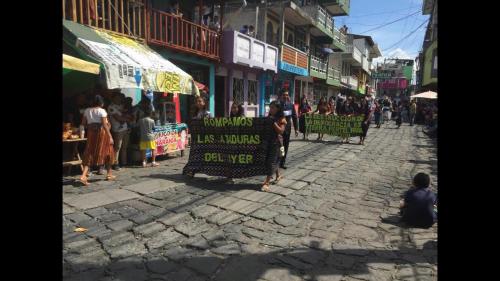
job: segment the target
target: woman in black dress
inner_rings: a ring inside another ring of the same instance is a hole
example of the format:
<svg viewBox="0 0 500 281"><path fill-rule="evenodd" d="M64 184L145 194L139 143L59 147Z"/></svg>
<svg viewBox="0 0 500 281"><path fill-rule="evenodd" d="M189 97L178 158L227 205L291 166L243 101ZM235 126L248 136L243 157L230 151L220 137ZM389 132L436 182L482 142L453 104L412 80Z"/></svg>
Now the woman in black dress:
<svg viewBox="0 0 500 281"><path fill-rule="evenodd" d="M306 140L306 132L305 115L312 111L312 109L306 97L304 96L301 101L299 109L299 130L302 134L303 132L303 139Z"/></svg>
<svg viewBox="0 0 500 281"><path fill-rule="evenodd" d="M282 178L279 171L279 166L281 155L281 149L283 141L283 135L287 122L284 116L283 109L281 103L277 101L273 101L270 105L269 116L273 121L272 125L274 130L277 134L275 139L271 141L271 146L268 153L268 156L271 160L268 174L262 186L261 190L266 192L270 191L270 182L274 173L276 174L275 183L279 182Z"/></svg>
<svg viewBox="0 0 500 281"><path fill-rule="evenodd" d="M367 133L368 130L370 125L373 112L373 108L369 106L368 102L364 99L361 102L361 113L364 117L363 121L361 125L363 133L360 137L360 141L359 143L360 145L364 145L364 140L366 139Z"/></svg>
<svg viewBox="0 0 500 281"><path fill-rule="evenodd" d="M340 115L349 116L351 116L355 114L355 111L353 105L353 101L352 97L349 97L343 104L340 111ZM342 143L350 143L350 137L345 137L342 139Z"/></svg>

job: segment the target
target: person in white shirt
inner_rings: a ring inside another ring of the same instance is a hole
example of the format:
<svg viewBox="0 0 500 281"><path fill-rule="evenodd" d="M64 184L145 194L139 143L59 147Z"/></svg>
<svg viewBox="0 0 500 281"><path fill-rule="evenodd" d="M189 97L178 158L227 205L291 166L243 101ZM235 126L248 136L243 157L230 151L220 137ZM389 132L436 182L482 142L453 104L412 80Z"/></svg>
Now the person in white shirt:
<svg viewBox="0 0 500 281"><path fill-rule="evenodd" d="M114 142L115 159L115 163L113 166L113 170L120 170L120 159L122 165L127 165L127 152L129 136L130 132L127 124L128 118L123 112L124 98L123 94L117 92L113 97L112 102L109 106L108 109L110 117L111 126L111 130Z"/></svg>
<svg viewBox="0 0 500 281"><path fill-rule="evenodd" d="M97 95L94 99L92 106L86 109L83 115L82 122L83 126L87 127L87 141L85 150L82 161L83 171L79 180L82 184L87 185L89 184L87 180L89 167L105 165L107 170L107 180L114 180L116 177L112 175L112 169L111 167L115 160L113 145L113 139L110 130L110 125L108 121L108 114L103 108L104 104L104 100L101 96Z"/></svg>

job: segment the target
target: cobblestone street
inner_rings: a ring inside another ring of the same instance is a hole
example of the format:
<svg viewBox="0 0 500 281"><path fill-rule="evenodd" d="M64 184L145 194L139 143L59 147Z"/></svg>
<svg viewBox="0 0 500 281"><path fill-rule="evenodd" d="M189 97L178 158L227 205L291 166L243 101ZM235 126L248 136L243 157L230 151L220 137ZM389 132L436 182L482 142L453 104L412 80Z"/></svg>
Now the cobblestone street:
<svg viewBox="0 0 500 281"><path fill-rule="evenodd" d="M364 146L357 145L358 138L352 138L351 144L340 144L336 138L326 136L323 142L314 141L317 135L311 135L309 142L296 138L291 141L287 163L288 169L283 171L284 179L271 187L271 193L260 192L264 176L235 180L235 184L226 184L222 179L201 175L189 180L180 174L189 156L167 158L154 168L129 167L117 172L117 181L109 182L102 180L105 176L91 176L89 188L74 185L71 178L63 178L63 280L114 280L131 281L154 280L184 281L207 280L233 281L342 280L437 280L437 225L429 229L405 228L398 224L399 201L403 192L410 188L412 176L419 172L425 172L431 175L433 189L437 192L437 151L435 142L422 133L422 126L410 126L403 124L399 130L392 123L379 129L371 126ZM86 232L74 232L77 227L88 228Z"/></svg>

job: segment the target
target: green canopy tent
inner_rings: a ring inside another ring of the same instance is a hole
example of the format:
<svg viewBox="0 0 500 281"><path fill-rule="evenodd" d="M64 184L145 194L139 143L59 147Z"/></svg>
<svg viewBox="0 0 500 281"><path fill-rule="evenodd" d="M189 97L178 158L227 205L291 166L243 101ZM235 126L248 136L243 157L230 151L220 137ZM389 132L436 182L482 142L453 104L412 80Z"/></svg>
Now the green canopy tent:
<svg viewBox="0 0 500 281"><path fill-rule="evenodd" d="M63 67L62 71L63 77L63 90L65 94L71 95L78 92L82 92L95 87L99 80L100 66L99 64L94 63L83 60L69 55L63 54Z"/></svg>

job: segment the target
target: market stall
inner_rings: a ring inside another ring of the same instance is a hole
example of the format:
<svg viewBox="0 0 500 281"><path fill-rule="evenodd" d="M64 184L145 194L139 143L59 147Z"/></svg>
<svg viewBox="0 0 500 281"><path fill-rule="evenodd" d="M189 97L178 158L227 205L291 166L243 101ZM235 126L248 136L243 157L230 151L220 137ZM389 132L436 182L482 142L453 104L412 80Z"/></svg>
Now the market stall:
<svg viewBox="0 0 500 281"><path fill-rule="evenodd" d="M80 59L69 55L63 54L63 85L70 87L85 88L89 83L80 87L74 83L81 83L87 79L90 81L94 82L98 80L98 76L100 72L100 65ZM63 125L62 142L63 140L63 167L67 169L68 173L73 166L79 166L83 171L81 155L80 157L79 145L85 143L86 139L84 136L84 132L80 128L76 126L75 122L65 122Z"/></svg>
<svg viewBox="0 0 500 281"><path fill-rule="evenodd" d="M179 94L192 95L199 95L198 87L191 76L155 51L142 43L127 37L100 30L93 29L64 20L63 25L65 29L67 41L73 44L74 48L85 55L101 63L103 70L103 85L108 89L118 89L125 95L132 98L140 105L135 105L137 110L141 110L141 100L148 99L152 102L155 110L155 121L157 125L155 131L158 155L164 155L181 151L181 156L187 142L187 125L180 121ZM128 148L132 161L140 161L139 139L137 126L132 126ZM131 123L136 123L141 114L136 114L136 119ZM152 92L151 97L144 94Z"/></svg>

